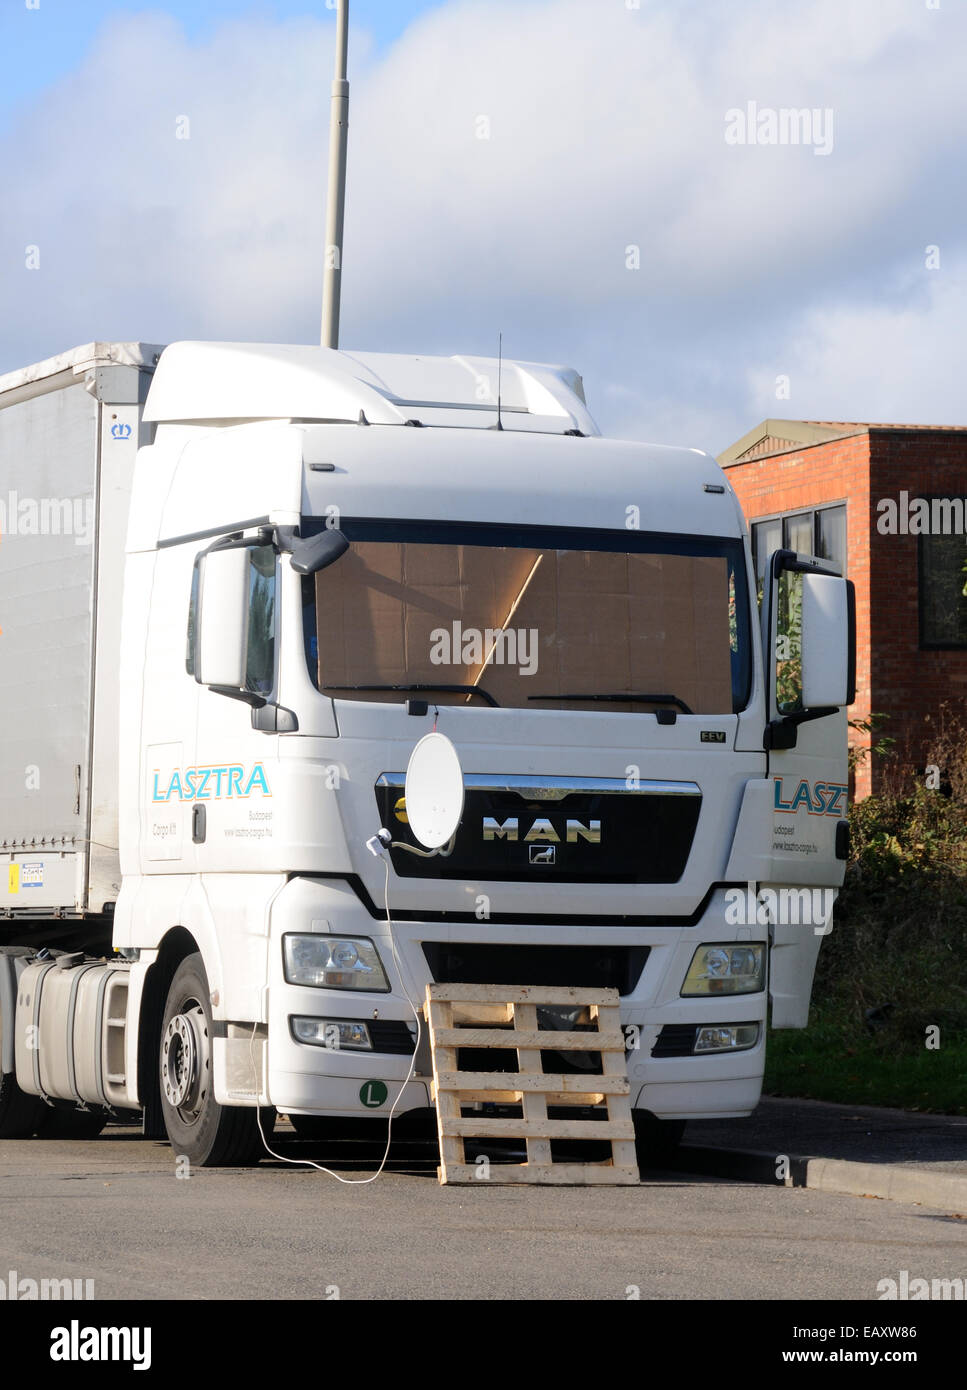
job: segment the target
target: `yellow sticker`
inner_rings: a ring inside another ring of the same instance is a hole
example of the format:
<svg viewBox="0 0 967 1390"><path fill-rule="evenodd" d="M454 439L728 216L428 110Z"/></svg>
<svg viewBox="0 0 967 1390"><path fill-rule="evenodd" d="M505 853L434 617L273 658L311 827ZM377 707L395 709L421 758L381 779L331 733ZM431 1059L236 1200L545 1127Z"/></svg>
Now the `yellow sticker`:
<svg viewBox="0 0 967 1390"><path fill-rule="evenodd" d="M10 863L8 873L8 892L11 894L18 894L20 886L20 865L17 863Z"/></svg>

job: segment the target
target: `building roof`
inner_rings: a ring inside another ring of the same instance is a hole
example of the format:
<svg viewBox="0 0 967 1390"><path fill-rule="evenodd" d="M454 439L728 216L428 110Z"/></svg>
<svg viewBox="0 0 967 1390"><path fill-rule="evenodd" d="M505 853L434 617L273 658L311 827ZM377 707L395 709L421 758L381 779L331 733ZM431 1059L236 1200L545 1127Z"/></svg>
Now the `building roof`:
<svg viewBox="0 0 967 1390"><path fill-rule="evenodd" d="M881 431L902 431L967 432L967 426L927 425L920 424L795 420L771 418L762 422L719 455L717 460L723 468L755 459L784 453L859 434Z"/></svg>

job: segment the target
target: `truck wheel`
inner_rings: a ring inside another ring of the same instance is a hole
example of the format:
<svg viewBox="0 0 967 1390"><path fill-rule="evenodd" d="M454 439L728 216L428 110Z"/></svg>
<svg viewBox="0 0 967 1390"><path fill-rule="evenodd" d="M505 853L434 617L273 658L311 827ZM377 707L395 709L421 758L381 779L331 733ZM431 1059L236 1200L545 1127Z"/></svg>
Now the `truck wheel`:
<svg viewBox="0 0 967 1390"><path fill-rule="evenodd" d="M34 1132L43 1117L41 1112L47 1108L39 1098L24 1092L18 1085L14 1073L0 1074L0 1139L10 1139L29 1138Z"/></svg>
<svg viewBox="0 0 967 1390"><path fill-rule="evenodd" d="M52 1107L44 1105L36 1130L37 1137L47 1140L86 1140L96 1138L106 1126L108 1117L106 1113L93 1110L71 1110Z"/></svg>
<svg viewBox="0 0 967 1390"><path fill-rule="evenodd" d="M171 983L163 1015L160 1046L161 1105L167 1134L176 1155L199 1167L246 1166L257 1163L264 1151L254 1108L218 1105L214 1097L212 1058L213 1029L210 1002L210 988L200 953L195 953L182 960ZM270 1134L275 1118L274 1110L263 1110L263 1129Z"/></svg>
<svg viewBox="0 0 967 1390"><path fill-rule="evenodd" d="M632 1114L635 1129L636 1155L640 1169L661 1167L672 1158L684 1135L685 1121L671 1120L659 1120L651 1112L633 1109Z"/></svg>

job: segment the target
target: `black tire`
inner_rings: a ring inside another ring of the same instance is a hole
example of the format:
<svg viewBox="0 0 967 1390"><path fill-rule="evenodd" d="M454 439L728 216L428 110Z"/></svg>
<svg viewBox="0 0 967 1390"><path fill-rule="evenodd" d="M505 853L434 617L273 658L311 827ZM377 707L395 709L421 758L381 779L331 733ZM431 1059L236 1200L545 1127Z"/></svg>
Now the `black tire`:
<svg viewBox="0 0 967 1390"><path fill-rule="evenodd" d="M18 1085L14 1073L0 1074L0 1139L13 1139L28 1138L32 1136L43 1117L41 1112L47 1108L40 1098L24 1092Z"/></svg>
<svg viewBox="0 0 967 1390"><path fill-rule="evenodd" d="M649 1111L633 1110L632 1114L634 1122L637 1160L640 1168L652 1168L664 1166L673 1158L684 1134L686 1122L677 1120L660 1120Z"/></svg>
<svg viewBox="0 0 967 1390"><path fill-rule="evenodd" d="M212 1071L212 1042L213 1032L209 985L200 953L195 953L182 960L172 980L165 1005L159 1047L161 1102L166 1132L177 1157L186 1157L192 1166L219 1167L240 1167L256 1164L265 1152L255 1108L222 1106L215 1101ZM262 1108L262 1126L267 1138L274 1126L275 1110Z"/></svg>
<svg viewBox="0 0 967 1390"><path fill-rule="evenodd" d="M71 1110L43 1105L44 1114L40 1118L36 1131L37 1137L47 1140L53 1139L64 1140L89 1140L97 1137L107 1124L108 1118L106 1113L95 1110Z"/></svg>

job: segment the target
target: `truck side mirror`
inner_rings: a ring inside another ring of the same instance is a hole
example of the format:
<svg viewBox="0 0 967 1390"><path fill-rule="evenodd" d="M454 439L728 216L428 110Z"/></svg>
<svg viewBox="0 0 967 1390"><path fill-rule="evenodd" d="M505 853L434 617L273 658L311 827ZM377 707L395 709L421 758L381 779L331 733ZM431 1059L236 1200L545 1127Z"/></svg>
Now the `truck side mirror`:
<svg viewBox="0 0 967 1390"><path fill-rule="evenodd" d="M843 578L821 573L802 573L802 702L806 710L827 707L840 708L851 703L856 691L850 688L856 682L851 657L852 643L851 587Z"/></svg>
<svg viewBox="0 0 967 1390"><path fill-rule="evenodd" d="M198 557L198 593L195 626L195 677L203 685L244 690L247 678L249 593L252 547L233 547L208 552Z"/></svg>
<svg viewBox="0 0 967 1390"><path fill-rule="evenodd" d="M785 750L796 746L798 726L803 722L824 717L852 703L855 696L855 605L853 583L840 577L822 560L785 550L774 552L768 565L768 589L764 595L762 617L768 701L764 747Z"/></svg>

